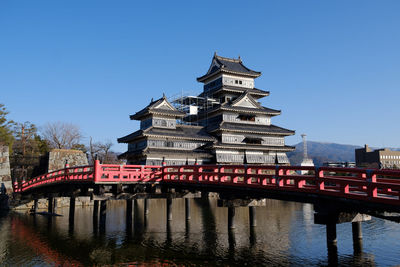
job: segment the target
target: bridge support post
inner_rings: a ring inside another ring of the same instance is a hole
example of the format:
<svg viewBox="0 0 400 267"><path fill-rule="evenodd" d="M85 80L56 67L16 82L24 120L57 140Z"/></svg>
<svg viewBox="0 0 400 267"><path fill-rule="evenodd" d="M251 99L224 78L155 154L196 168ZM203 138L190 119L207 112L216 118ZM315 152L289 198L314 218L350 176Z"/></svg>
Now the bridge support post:
<svg viewBox="0 0 400 267"><path fill-rule="evenodd" d="M103 232L105 232L106 219L106 215L107 201L105 200L101 200L100 205L100 230Z"/></svg>
<svg viewBox="0 0 400 267"><path fill-rule="evenodd" d="M337 238L336 227L336 223L329 223L325 225L327 226L326 227L327 245L330 246L336 246L337 244Z"/></svg>
<svg viewBox="0 0 400 267"><path fill-rule="evenodd" d="M254 227L257 226L256 213L256 211L255 206L250 206L249 209L249 213L250 227Z"/></svg>
<svg viewBox="0 0 400 267"><path fill-rule="evenodd" d="M147 198L145 198L144 201L144 214L146 217L149 213L149 201L151 201Z"/></svg>
<svg viewBox="0 0 400 267"><path fill-rule="evenodd" d="M189 198L185 198L185 215L186 221L191 219L190 210L190 200Z"/></svg>
<svg viewBox="0 0 400 267"><path fill-rule="evenodd" d="M75 207L75 197L70 197L70 201L69 214L69 222L70 224L74 224Z"/></svg>
<svg viewBox="0 0 400 267"><path fill-rule="evenodd" d="M363 236L362 237L362 233L361 222L359 221L355 222L352 222L352 230L353 242L359 242L359 240L361 240Z"/></svg>
<svg viewBox="0 0 400 267"><path fill-rule="evenodd" d="M53 200L53 204L54 202L53 207L53 213L56 213L57 211L58 206L57 203L58 205L57 198L54 197Z"/></svg>
<svg viewBox="0 0 400 267"><path fill-rule="evenodd" d="M93 213L93 218L96 218L97 221L99 209L99 200L94 200Z"/></svg>
<svg viewBox="0 0 400 267"><path fill-rule="evenodd" d="M94 200L93 213L93 231L96 232L97 232L98 228L98 222L99 206L99 200Z"/></svg>
<svg viewBox="0 0 400 267"><path fill-rule="evenodd" d="M169 196L166 200L167 208L166 206L167 211L166 209L167 217L167 221L172 221L172 198L170 197Z"/></svg>
<svg viewBox="0 0 400 267"><path fill-rule="evenodd" d="M353 249L355 254L358 254L362 252L362 233L361 222L352 222L352 229L353 245Z"/></svg>
<svg viewBox="0 0 400 267"><path fill-rule="evenodd" d="M326 225L327 243L328 247L328 251L334 245L335 247L337 243L336 232L336 224L351 222L352 224L353 244L355 249L360 243L359 241L362 237L361 226L361 222L371 220L371 216L359 213L353 210L346 210L346 207L338 207L333 203L320 203L314 205L315 214L314 215L314 223ZM360 249L358 247L355 252Z"/></svg>
<svg viewBox="0 0 400 267"><path fill-rule="evenodd" d="M128 233L130 233L132 230L132 224L133 218L132 214L133 208L133 204L132 199L127 199L126 202L126 228Z"/></svg>
<svg viewBox="0 0 400 267"><path fill-rule="evenodd" d="M48 197L48 213L50 214L54 214L54 198L52 197Z"/></svg>
<svg viewBox="0 0 400 267"><path fill-rule="evenodd" d="M35 214L37 213L38 205L38 199L34 199L33 208L32 209L32 213Z"/></svg>
<svg viewBox="0 0 400 267"><path fill-rule="evenodd" d="M231 229L235 228L235 207L249 207L249 216L250 226L252 227L256 226L257 222L256 223L255 208L257 206L266 206L266 202L265 199L219 199L217 205L218 203L218 207L228 207L228 228Z"/></svg>
<svg viewBox="0 0 400 267"><path fill-rule="evenodd" d="M230 229L234 229L235 227L235 207L228 207L228 228Z"/></svg>

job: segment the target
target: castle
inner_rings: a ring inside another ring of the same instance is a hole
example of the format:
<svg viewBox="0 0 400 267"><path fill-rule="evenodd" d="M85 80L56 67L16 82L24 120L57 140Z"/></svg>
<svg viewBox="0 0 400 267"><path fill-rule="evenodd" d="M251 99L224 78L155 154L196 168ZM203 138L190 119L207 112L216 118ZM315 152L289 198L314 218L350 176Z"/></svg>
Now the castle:
<svg viewBox="0 0 400 267"><path fill-rule="evenodd" d="M205 85L203 91L199 96L184 96L170 103L165 96L152 102L143 109L130 116L130 120L140 120L140 129L126 136L119 138L118 143L128 143L128 150L119 157L127 159L128 164L161 165L163 161L167 165L204 164L258 164L271 165L275 164L288 165L289 161L285 152L293 151L294 147L285 145L285 136L294 135L294 131L282 128L271 124L271 118L281 114L281 111L261 106L258 100L269 95L269 92L254 87L254 81L262 73L247 68L243 63L240 57L236 59L222 57L214 54L211 64L206 74L196 79Z"/></svg>

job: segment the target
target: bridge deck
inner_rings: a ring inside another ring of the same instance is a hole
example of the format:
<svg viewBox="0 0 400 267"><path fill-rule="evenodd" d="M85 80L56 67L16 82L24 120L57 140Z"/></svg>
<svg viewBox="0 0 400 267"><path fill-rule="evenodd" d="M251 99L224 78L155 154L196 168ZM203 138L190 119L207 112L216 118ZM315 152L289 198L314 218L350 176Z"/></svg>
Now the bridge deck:
<svg viewBox="0 0 400 267"><path fill-rule="evenodd" d="M352 168L339 168L323 167L319 168L295 166L266 166L244 165L195 165L173 166L145 166L100 164L97 160L93 166L70 167L42 175L21 183L14 183L14 192L24 195L37 193L56 188L61 191L64 186L72 187L77 186L95 187L101 185L132 185L140 183L153 184L162 184L166 186L182 188L192 190L203 190L211 192L238 194L249 197L261 197L266 195L280 199L292 199L296 201L315 203L319 199L335 199L342 201L351 201L357 205L375 206L385 210L400 211L400 171L392 170L372 170ZM307 174L300 174L301 171L307 171Z"/></svg>

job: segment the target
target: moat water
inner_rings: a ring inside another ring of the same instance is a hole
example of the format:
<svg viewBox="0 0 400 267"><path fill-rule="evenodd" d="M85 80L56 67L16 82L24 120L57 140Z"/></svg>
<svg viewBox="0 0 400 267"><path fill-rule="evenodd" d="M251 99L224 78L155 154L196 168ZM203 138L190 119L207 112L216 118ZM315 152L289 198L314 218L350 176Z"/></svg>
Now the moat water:
<svg viewBox="0 0 400 267"><path fill-rule="evenodd" d="M327 250L325 226L313 224L313 205L281 201L267 200L267 207L256 207L257 227L249 228L248 208L238 208L236 214L236 229L232 232L227 230L227 208L218 208L214 198L207 200L191 199L191 220L186 223L184 211L184 199L173 200L173 220L168 224L166 220L166 201L161 199L150 200L150 212L148 216L144 216L142 199L134 207L134 216L132 224L126 222L126 206L124 201L108 202L105 228L93 223L93 207L76 207L75 222L71 225L68 218L68 208L60 208L56 211L63 216L48 218L44 216L12 213L0 216L0 266L148 266L211 266L215 265L230 266L325 266L329 265L374 266L391 266L400 264L400 224L375 218L362 224L363 235L362 250L353 247L350 223L337 225L338 244L336 250Z"/></svg>

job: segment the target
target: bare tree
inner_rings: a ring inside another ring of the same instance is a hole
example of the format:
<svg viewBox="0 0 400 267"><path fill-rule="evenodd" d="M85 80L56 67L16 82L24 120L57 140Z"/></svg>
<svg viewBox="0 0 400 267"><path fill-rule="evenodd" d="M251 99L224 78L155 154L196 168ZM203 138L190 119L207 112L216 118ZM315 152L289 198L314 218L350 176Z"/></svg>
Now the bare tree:
<svg viewBox="0 0 400 267"><path fill-rule="evenodd" d="M93 163L96 157L103 163L107 164L120 163L120 159L119 161L115 152L111 151L111 147L114 145L111 141L101 142L93 142L92 137L90 137L89 147L88 148L91 163L92 162Z"/></svg>
<svg viewBox="0 0 400 267"><path fill-rule="evenodd" d="M88 149L89 153L89 159L92 163L93 164L95 159L98 154L100 150L99 145L98 143L94 143L92 137L90 137L89 145Z"/></svg>
<svg viewBox="0 0 400 267"><path fill-rule="evenodd" d="M66 149L71 149L81 141L82 137L81 131L79 126L71 123L59 122L54 122L52 123L48 123L43 127L42 134L44 138L48 143L51 148Z"/></svg>
<svg viewBox="0 0 400 267"><path fill-rule="evenodd" d="M111 163L112 159L110 157L110 149L113 145L114 144L110 141L106 141L105 143L99 143L99 147L102 154L104 164L105 163Z"/></svg>

